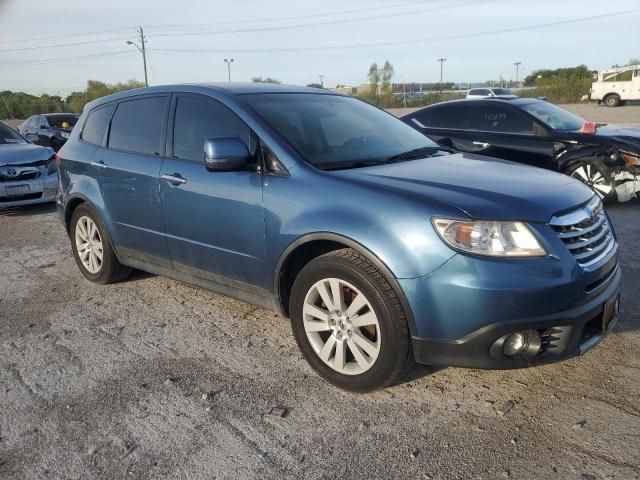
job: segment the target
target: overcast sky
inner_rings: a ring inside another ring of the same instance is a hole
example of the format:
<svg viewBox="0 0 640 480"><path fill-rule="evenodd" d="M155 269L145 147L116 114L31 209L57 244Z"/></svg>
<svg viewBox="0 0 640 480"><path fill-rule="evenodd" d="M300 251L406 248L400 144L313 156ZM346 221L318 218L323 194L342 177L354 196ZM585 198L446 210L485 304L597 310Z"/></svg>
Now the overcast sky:
<svg viewBox="0 0 640 480"><path fill-rule="evenodd" d="M143 80L141 53L124 42L135 39L135 25L144 25L148 39L150 84L228 80L224 57L233 58L232 81L249 81L254 76L272 76L286 83L303 84L320 81L318 75L323 73L325 86L364 84L370 63L390 60L396 70L395 81L438 81L440 73L437 57L446 57L444 81L462 82L515 77L514 62L521 61L521 78L533 70L585 64L594 70L625 62L632 57L640 57L640 0L537 0L533 1L495 0L326 0L319 2L296 0L267 1L263 0L107 0L0 0L0 89L64 95L83 88L90 78L112 83L132 79ZM479 36L473 34L520 28L632 10L639 10L622 15ZM56 59L100 54L106 56L71 60ZM207 52L179 52L166 50L214 50ZM337 47L318 50L312 47Z"/></svg>

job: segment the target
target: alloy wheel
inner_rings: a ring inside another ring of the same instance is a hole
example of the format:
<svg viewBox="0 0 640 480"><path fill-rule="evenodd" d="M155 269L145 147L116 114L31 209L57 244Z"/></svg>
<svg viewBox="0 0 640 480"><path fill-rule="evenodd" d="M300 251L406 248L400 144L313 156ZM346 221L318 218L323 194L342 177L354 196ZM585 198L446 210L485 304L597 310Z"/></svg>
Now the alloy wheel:
<svg viewBox="0 0 640 480"><path fill-rule="evenodd" d="M334 370L344 375L359 375L370 369L374 364L380 352L381 344L380 326L377 316L365 295L348 282L335 278L326 278L315 283L308 291L305 297L303 309L303 319L304 329L311 346L322 361Z"/></svg>
<svg viewBox="0 0 640 480"><path fill-rule="evenodd" d="M104 252L102 240L96 224L92 219L87 216L82 216L77 220L75 231L75 242L78 256L82 264L87 271L92 274L98 274L102 265Z"/></svg>
<svg viewBox="0 0 640 480"><path fill-rule="evenodd" d="M571 173L571 177L575 178L586 184L588 186L602 199L608 196L612 192L613 186L611 185L611 181L607 180L595 166L587 163L580 166Z"/></svg>

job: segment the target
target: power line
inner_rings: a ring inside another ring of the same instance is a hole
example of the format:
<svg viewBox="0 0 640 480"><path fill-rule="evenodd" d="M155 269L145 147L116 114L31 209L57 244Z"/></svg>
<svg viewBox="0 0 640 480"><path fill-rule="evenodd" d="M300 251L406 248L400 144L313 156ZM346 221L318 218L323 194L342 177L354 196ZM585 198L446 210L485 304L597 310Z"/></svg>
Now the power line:
<svg viewBox="0 0 640 480"><path fill-rule="evenodd" d="M388 13L369 16L345 19L329 20L307 23L279 26L253 27L203 32L189 32L163 33L151 35L153 38L168 37L178 37L208 35L230 34L258 32L286 30L319 26L353 23L378 19L385 19L416 14L421 13L445 10L497 2L503 0L475 0L469 2L415 10L407 12Z"/></svg>
<svg viewBox="0 0 640 480"><path fill-rule="evenodd" d="M338 49L379 47L420 43L426 43L470 38L523 31L589 21L599 19L636 13L640 12L640 8L630 10L586 17L577 18L554 22L537 24L521 27L517 27L491 31L435 37L427 37L395 41L385 41L369 43L351 44L339 44L319 46L303 47L287 47L271 48L249 49L235 49L231 48L219 49L181 49L161 48L151 49L155 51L193 53L221 53L225 52L242 53L276 53L281 52L304 51L331 50Z"/></svg>
<svg viewBox="0 0 640 480"><path fill-rule="evenodd" d="M0 43L4 44L19 43L48 40L56 40L62 38L66 38L80 36L88 36L115 32L135 29L137 27L131 26L129 27L124 27L106 30L67 34L44 37L30 38L26 39L22 39L4 40Z"/></svg>
<svg viewBox="0 0 640 480"><path fill-rule="evenodd" d="M385 5L381 6L339 11L295 16L273 17L251 20L240 20L210 23L182 24L171 24L145 25L145 28L162 28L185 27L196 27L222 25L228 25L250 23L261 23L274 21L295 20L347 14L386 9L392 8L396 8L413 5L437 2L443 0L420 0L415 1Z"/></svg>
<svg viewBox="0 0 640 480"><path fill-rule="evenodd" d="M56 48L75 46L95 44L118 41L128 40L131 37L122 37L102 39L87 41L79 42L48 45L25 47L16 48L10 49L6 49L0 50L0 53L6 53L13 52L34 50Z"/></svg>
<svg viewBox="0 0 640 480"><path fill-rule="evenodd" d="M11 67L27 65L37 65L55 63L60 63L68 61L72 61L86 59L97 58L109 56L113 56L122 54L127 53L133 53L133 50L120 50L122 51L109 52L79 56L61 57L44 60L31 60L18 62L0 63L0 67Z"/></svg>

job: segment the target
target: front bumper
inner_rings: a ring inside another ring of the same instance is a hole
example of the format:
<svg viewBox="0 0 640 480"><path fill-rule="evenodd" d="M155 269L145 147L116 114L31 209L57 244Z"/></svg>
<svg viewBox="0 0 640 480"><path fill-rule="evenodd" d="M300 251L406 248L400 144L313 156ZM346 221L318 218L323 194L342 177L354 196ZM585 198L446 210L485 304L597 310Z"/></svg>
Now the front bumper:
<svg viewBox="0 0 640 480"><path fill-rule="evenodd" d="M520 368L563 360L583 353L600 343L618 319L611 318L604 329L602 320L605 304L619 297L621 286L621 274L616 246L599 264L587 272L570 259L552 258L519 262L500 262L457 255L430 276L418 279L398 279L407 297L416 323L413 332L413 346L417 362L426 364L491 369ZM495 343L510 333L536 330L540 336L543 345L538 354L531 358L521 356L507 357L496 353Z"/></svg>
<svg viewBox="0 0 640 480"><path fill-rule="evenodd" d="M603 319L605 304L620 295L621 271L617 265L607 288L587 303L572 309L541 317L526 318L489 325L473 332L458 340L452 341L413 337L413 346L417 362L432 365L442 365L486 369L510 369L521 368L560 361L585 353L599 344L614 326L618 319L617 314L604 326ZM523 330L536 330L541 334L543 341L540 353L528 361L522 357L506 358L492 355L492 346L496 340L510 333Z"/></svg>
<svg viewBox="0 0 640 480"><path fill-rule="evenodd" d="M44 174L40 174L34 179L28 180L6 181L0 182L0 209L4 208L44 203L54 202L56 198L57 186L58 188L57 174L48 175ZM16 191L20 192L14 194Z"/></svg>

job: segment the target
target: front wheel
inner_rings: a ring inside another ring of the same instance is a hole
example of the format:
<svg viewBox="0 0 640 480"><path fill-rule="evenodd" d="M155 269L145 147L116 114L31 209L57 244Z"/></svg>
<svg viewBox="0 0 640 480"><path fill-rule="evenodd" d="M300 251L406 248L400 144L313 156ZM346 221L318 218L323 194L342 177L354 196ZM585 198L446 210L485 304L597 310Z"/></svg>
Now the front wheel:
<svg viewBox="0 0 640 480"><path fill-rule="evenodd" d="M613 180L610 171L602 161L596 158L587 158L571 166L566 173L570 176L582 182L590 188L604 202L610 201L616 199L616 193Z"/></svg>
<svg viewBox="0 0 640 480"><path fill-rule="evenodd" d="M604 101L607 107L616 107L620 105L621 103L621 99L619 95L615 94L612 94L605 97Z"/></svg>
<svg viewBox="0 0 640 480"><path fill-rule="evenodd" d="M314 370L328 381L346 390L364 392L391 385L400 379L413 362L409 331L405 314L400 302L393 289L380 271L363 256L352 249L341 249L318 257L305 266L296 279L291 294L291 312L293 333L304 356Z"/></svg>

